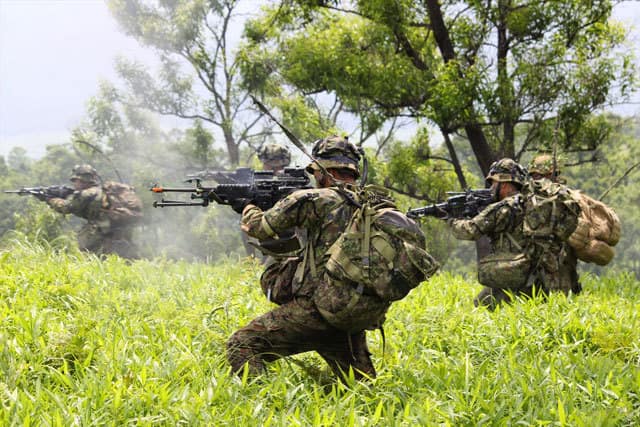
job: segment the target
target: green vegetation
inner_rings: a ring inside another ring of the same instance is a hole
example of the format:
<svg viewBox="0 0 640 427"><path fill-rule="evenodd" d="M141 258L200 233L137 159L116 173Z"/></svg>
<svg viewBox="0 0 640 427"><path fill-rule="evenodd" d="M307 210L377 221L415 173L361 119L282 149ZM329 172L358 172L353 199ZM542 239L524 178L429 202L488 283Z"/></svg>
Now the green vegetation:
<svg viewBox="0 0 640 427"><path fill-rule="evenodd" d="M319 358L309 354L276 362L266 376L252 380L231 376L224 355L225 342L232 332L269 308L257 285L262 266L250 259L229 258L214 266L158 259L128 263L114 256L104 260L70 250L60 251L14 239L0 253L0 425L430 425L637 425L640 421L640 287L637 279L628 274L584 279L585 292L579 296L553 295L548 302L521 302L492 313L472 307L472 298L480 286L459 276L440 274L392 307L385 328L385 348L378 332L370 333L370 345L380 377L371 383L346 386L334 381Z"/></svg>

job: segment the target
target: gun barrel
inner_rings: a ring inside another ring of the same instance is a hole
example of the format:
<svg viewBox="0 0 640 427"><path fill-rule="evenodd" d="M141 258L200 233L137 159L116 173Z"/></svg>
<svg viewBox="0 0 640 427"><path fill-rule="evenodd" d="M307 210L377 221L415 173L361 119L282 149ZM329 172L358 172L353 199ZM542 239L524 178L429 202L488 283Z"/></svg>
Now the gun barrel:
<svg viewBox="0 0 640 427"><path fill-rule="evenodd" d="M179 206L201 206L205 207L209 203L201 202L197 203L191 202L177 201L164 200L160 201L154 201L153 203L153 207L155 208L160 207L160 208L164 207Z"/></svg>
<svg viewBox="0 0 640 427"><path fill-rule="evenodd" d="M149 190L155 193L176 192L182 192L189 193L199 190L196 188L181 188L161 187L153 187Z"/></svg>

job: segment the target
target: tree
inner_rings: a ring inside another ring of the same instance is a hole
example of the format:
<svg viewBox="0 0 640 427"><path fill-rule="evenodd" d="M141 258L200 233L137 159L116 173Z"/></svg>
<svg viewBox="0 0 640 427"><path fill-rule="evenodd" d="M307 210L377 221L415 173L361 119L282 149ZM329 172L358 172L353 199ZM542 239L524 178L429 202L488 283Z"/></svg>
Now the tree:
<svg viewBox="0 0 640 427"><path fill-rule="evenodd" d="M487 173L493 160L503 157L520 158L527 151L549 146L555 130L557 144L565 151L593 150L605 139L608 131L602 122L591 120L592 113L611 103L624 98L633 89L635 68L630 53L621 48L625 38L625 30L609 20L614 1L606 0L537 1L501 0L494 2L439 0L391 0L349 1L283 0L246 25L245 35L250 51L243 56L243 69L247 80L270 88L274 83L291 85L306 93L333 93L347 109L355 110L362 105L366 105L372 115L384 118L405 117L428 121L441 131L449 161L453 166L461 186L467 186L467 181L451 136L463 134L483 175Z"/></svg>
<svg viewBox="0 0 640 427"><path fill-rule="evenodd" d="M151 48L158 54L161 70L155 79L147 67L121 58L117 65L117 69L126 86L126 91L116 91L117 100L127 105L144 108L163 115L169 115L191 120L200 120L200 127L205 123L214 127L222 136L230 164L238 165L240 161L240 149L243 144L258 146L269 134L268 129L258 129L261 115L253 110L246 91L240 90L238 67L232 51L232 29L237 23L236 10L240 1L236 0L208 1L204 0L165 0L151 3L143 0L108 0L108 6L126 34L133 37L142 44ZM192 70L190 75L185 70L186 66Z"/></svg>

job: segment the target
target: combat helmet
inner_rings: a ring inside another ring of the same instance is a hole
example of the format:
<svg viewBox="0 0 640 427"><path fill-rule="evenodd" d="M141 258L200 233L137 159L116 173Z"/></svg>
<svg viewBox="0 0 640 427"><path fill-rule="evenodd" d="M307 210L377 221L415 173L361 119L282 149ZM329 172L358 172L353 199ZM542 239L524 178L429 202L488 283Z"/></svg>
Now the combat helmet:
<svg viewBox="0 0 640 427"><path fill-rule="evenodd" d="M324 168L331 169L346 169L354 172L356 178L360 176L359 166L359 162L361 158L362 150L358 148L353 144L349 142L347 138L335 135L316 141L312 151L312 155ZM312 173L320 168L314 161L306 167L307 172Z"/></svg>
<svg viewBox="0 0 640 427"><path fill-rule="evenodd" d="M273 143L268 143L261 146L257 151L257 156L262 163L267 163L275 167L283 167L288 166L291 160L291 154L288 148L282 145L277 144Z"/></svg>
<svg viewBox="0 0 640 427"><path fill-rule="evenodd" d="M535 157L534 157L530 164L528 169L530 174L551 175L555 173L557 175L561 172L557 164L556 164L554 168L554 160L552 155L548 154L541 154Z"/></svg>
<svg viewBox="0 0 640 427"><path fill-rule="evenodd" d="M77 180L92 184L99 184L100 178L96 170L91 165L85 164L77 165L72 169L72 174L70 178L71 181Z"/></svg>
<svg viewBox="0 0 640 427"><path fill-rule="evenodd" d="M486 178L487 184L491 184L492 181L503 182L510 182L516 184L520 187L524 185L528 178L528 172L524 167L512 159L508 158L503 158L493 163Z"/></svg>

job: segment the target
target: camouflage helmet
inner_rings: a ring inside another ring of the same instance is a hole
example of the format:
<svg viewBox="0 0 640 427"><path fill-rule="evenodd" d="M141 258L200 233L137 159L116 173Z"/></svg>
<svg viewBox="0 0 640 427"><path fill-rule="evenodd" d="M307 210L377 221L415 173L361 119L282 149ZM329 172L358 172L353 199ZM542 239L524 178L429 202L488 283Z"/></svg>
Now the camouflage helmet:
<svg viewBox="0 0 640 427"><path fill-rule="evenodd" d="M359 177L359 163L361 156L361 149L357 148L354 144L350 143L347 138L334 135L317 141L314 146L312 152L312 156L324 167L328 169L347 169L355 173L356 177ZM310 174L319 169L316 163L314 162L308 165L306 169Z"/></svg>
<svg viewBox="0 0 640 427"><path fill-rule="evenodd" d="M97 184L99 182L100 178L96 170L91 166L87 164L83 164L77 165L72 169L72 174L70 178L71 181L77 180L93 184Z"/></svg>
<svg viewBox="0 0 640 427"><path fill-rule="evenodd" d="M554 160L552 155L548 154L540 154L533 158L530 164L528 169L530 174L551 175L555 172L556 175L560 173L559 167L557 161L554 168Z"/></svg>
<svg viewBox="0 0 640 427"><path fill-rule="evenodd" d="M283 167L289 165L291 158L291 154L288 148L282 145L277 144L273 143L268 143L261 146L257 151L257 158L264 163L270 163L271 165Z"/></svg>
<svg viewBox="0 0 640 427"><path fill-rule="evenodd" d="M502 182L510 182L523 186L529 176L527 170L514 160L509 158L503 158L493 163L486 178L487 184L491 184L491 181Z"/></svg>

